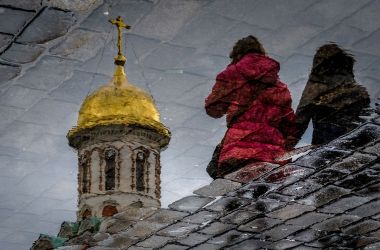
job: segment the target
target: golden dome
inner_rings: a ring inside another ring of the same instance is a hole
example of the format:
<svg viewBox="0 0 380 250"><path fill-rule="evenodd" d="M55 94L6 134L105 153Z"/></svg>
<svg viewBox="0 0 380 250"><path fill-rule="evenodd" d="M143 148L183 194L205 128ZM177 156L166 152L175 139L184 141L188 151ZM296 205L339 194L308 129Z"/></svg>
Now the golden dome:
<svg viewBox="0 0 380 250"><path fill-rule="evenodd" d="M141 127L153 130L165 137L170 138L170 132L160 121L160 116L153 99L148 93L128 82L122 65L117 65L114 76L110 82L96 90L85 99L80 109L78 119L77 126L70 130L68 134L69 141L76 136L80 131L98 126L115 125L123 125Z"/></svg>

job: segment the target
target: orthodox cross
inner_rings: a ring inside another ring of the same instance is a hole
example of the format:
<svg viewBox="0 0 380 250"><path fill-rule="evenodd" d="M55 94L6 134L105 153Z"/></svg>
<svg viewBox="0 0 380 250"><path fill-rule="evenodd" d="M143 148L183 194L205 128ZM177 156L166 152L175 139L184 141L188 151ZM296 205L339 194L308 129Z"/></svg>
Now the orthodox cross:
<svg viewBox="0 0 380 250"><path fill-rule="evenodd" d="M121 37L122 32L122 28L129 29L132 27L128 25L127 25L119 15L117 18L113 20L109 20L112 24L117 26L118 32L118 55L122 55L122 35Z"/></svg>

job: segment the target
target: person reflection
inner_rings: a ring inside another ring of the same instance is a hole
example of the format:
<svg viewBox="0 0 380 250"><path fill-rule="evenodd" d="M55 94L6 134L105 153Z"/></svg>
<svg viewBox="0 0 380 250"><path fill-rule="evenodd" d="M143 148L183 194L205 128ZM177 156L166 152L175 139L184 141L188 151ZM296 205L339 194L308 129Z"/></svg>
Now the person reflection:
<svg viewBox="0 0 380 250"><path fill-rule="evenodd" d="M313 60L312 69L307 83L296 111L298 134L298 139L302 136L307 128L310 120L312 121L313 127L312 144L324 144L352 130L357 127L360 121L359 117L365 108L369 108L370 100L369 95L364 87L356 83L353 71L355 59L343 49L336 44L331 43L322 46L318 48Z"/></svg>
<svg viewBox="0 0 380 250"><path fill-rule="evenodd" d="M209 175L215 179L253 162L276 162L275 158L287 151L287 141L296 136L295 115L291 107L291 96L286 84L282 83L279 79L278 74L280 66L278 62L267 56L261 43L253 36L248 36L237 41L230 54L231 62L226 69L217 75L212 91L205 101L205 108L208 115L215 118L219 118L226 114L227 125L228 129L222 141L217 147L207 168Z"/></svg>

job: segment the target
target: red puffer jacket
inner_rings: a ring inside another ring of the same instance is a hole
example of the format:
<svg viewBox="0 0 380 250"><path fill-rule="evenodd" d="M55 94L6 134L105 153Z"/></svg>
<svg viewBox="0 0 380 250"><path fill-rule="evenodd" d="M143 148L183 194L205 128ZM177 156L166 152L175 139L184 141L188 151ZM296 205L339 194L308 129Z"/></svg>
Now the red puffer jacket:
<svg viewBox="0 0 380 250"><path fill-rule="evenodd" d="M216 81L211 93L206 99L205 106L207 114L215 118L221 117L227 113L227 123L228 129L222 142L218 162L218 167L223 167L223 163L227 163L240 162L248 160L252 162L256 161L275 162L275 158L279 156L285 152L286 139L287 137L296 135L295 116L291 106L291 98L290 93L286 85L280 81L278 76L279 68L279 63L266 56L252 53L246 55L239 61L235 64L231 64L222 72L217 76Z"/></svg>

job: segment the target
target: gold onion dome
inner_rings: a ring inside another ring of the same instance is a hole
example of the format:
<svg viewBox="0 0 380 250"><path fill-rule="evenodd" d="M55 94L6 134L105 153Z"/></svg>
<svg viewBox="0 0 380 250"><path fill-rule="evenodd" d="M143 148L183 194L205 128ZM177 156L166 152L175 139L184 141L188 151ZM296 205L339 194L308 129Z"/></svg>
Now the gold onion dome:
<svg viewBox="0 0 380 250"><path fill-rule="evenodd" d="M100 126L117 125L124 125L134 127L140 127L154 131L164 137L168 143L170 136L170 132L160 121L160 116L153 99L152 96L143 90L129 83L123 67L127 59L122 55L120 50L121 46L119 46L119 52L115 60L116 68L113 77L109 83L97 89L84 100L80 109L77 124L77 126L70 130L67 136L70 142L85 130ZM121 37L118 44L118 46L121 42Z"/></svg>

